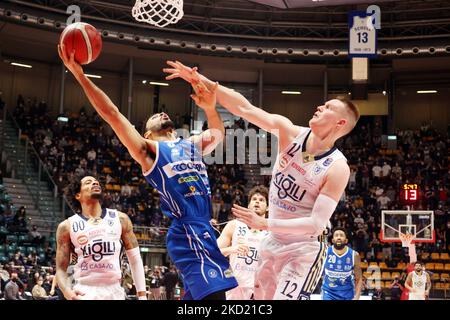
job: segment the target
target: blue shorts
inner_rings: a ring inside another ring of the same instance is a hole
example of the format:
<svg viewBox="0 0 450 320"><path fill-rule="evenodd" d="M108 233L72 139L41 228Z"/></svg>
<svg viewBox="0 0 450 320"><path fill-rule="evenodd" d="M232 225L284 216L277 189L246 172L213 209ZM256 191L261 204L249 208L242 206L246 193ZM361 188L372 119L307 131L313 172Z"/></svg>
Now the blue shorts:
<svg viewBox="0 0 450 320"><path fill-rule="evenodd" d="M353 300L354 296L354 290L331 290L323 288L322 289L322 300Z"/></svg>
<svg viewBox="0 0 450 320"><path fill-rule="evenodd" d="M217 239L211 226L208 222L192 220L174 220L168 231L167 240L167 249L170 257L182 276L185 292L183 300L200 300L213 293L224 290L228 290L238 286L238 284L232 273L228 260L221 253L217 244Z"/></svg>

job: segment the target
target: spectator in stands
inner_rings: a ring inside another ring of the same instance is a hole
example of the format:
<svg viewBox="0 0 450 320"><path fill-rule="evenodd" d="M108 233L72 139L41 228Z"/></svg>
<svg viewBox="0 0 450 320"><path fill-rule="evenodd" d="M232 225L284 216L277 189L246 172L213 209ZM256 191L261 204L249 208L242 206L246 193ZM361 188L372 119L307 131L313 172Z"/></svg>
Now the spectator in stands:
<svg viewBox="0 0 450 320"><path fill-rule="evenodd" d="M154 270L153 271L150 275L150 287L151 299L158 300L162 299L161 298L161 288L160 290L161 284L161 280L162 280L160 271L158 267L159 266L154 266Z"/></svg>
<svg viewBox="0 0 450 320"><path fill-rule="evenodd" d="M166 299L169 300L174 300L174 291L176 286L179 281L179 279L177 271L175 267L176 266L171 266L168 272L165 273L162 282L164 284L166 292Z"/></svg>
<svg viewBox="0 0 450 320"><path fill-rule="evenodd" d="M42 276L40 276L37 281L37 282L33 288L32 289L32 296L34 300L48 300L49 298L49 297L46 291L43 287L44 280Z"/></svg>
<svg viewBox="0 0 450 320"><path fill-rule="evenodd" d="M391 290L391 300L400 300L401 295L403 290L403 287L400 282L398 276L395 276L393 281L392 282L389 287Z"/></svg>
<svg viewBox="0 0 450 320"><path fill-rule="evenodd" d="M43 245L45 241L45 236L44 238L38 230L37 232L37 226L33 224L32 229L30 232L30 238L33 244L36 245Z"/></svg>
<svg viewBox="0 0 450 320"><path fill-rule="evenodd" d="M10 279L6 285L5 288L4 292L4 296L5 300L26 300L20 295L19 291L19 287L20 279L19 281L17 272L12 272L11 275ZM20 285L23 287L23 284Z"/></svg>
<svg viewBox="0 0 450 320"><path fill-rule="evenodd" d="M375 164L372 168L372 172L373 178L375 183L378 183L380 181L382 168L377 164Z"/></svg>
<svg viewBox="0 0 450 320"><path fill-rule="evenodd" d="M14 216L12 223L8 226L9 231L13 232L24 233L28 233L27 225L27 221L25 207L21 206L17 211L15 215Z"/></svg>
<svg viewBox="0 0 450 320"><path fill-rule="evenodd" d="M10 275L8 271L4 269L4 265L2 264L0 264L0 297L5 288L5 286L7 282L10 278Z"/></svg>
<svg viewBox="0 0 450 320"><path fill-rule="evenodd" d="M377 288L374 293L372 299L375 300L385 300L385 293L384 293L382 288Z"/></svg>

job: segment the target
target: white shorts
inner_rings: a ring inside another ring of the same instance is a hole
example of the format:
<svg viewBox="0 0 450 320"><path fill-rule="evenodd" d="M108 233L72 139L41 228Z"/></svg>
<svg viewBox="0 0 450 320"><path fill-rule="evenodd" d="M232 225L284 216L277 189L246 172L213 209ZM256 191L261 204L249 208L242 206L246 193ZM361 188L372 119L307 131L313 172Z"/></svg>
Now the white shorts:
<svg viewBox="0 0 450 320"><path fill-rule="evenodd" d="M118 282L117 284L101 286L94 286L79 284L74 285L74 290L78 290L85 294L80 298L83 300L125 300L126 296L125 292L122 286Z"/></svg>
<svg viewBox="0 0 450 320"><path fill-rule="evenodd" d="M243 287L239 286L237 287L232 289L226 292L226 299L229 300L251 300L251 299L253 295L254 288L252 287Z"/></svg>
<svg viewBox="0 0 450 320"><path fill-rule="evenodd" d="M411 293L410 291L409 296L409 300L425 300L425 293Z"/></svg>
<svg viewBox="0 0 450 320"><path fill-rule="evenodd" d="M254 296L255 300L309 300L310 296L314 291L322 275L326 257L327 247L326 243L317 241L311 242L301 242L284 244L277 241L269 236L262 240L260 248L260 259L255 277L255 281Z"/></svg>

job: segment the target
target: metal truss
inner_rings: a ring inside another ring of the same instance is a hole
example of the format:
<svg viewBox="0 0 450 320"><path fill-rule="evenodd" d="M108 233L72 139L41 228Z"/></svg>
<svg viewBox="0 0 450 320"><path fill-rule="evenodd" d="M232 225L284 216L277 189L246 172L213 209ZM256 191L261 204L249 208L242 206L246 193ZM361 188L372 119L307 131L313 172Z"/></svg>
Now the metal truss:
<svg viewBox="0 0 450 320"><path fill-rule="evenodd" d="M184 18L175 26L166 27L163 31L197 35L260 40L281 41L302 41L333 42L348 41L347 13L358 8L354 6L343 6L310 8L290 10L281 10L243 0L185 0L184 8L185 12ZM382 15L382 27L379 31L379 41L389 41L442 38L450 36L450 1L419 1L413 0L386 3L380 4ZM103 20L107 22L161 31L163 30L137 23L131 15L131 1L121 0L106 1L102 0L93 1L39 0L24 1L20 0L5 0L6 3L29 9L43 10L53 13L65 14L66 9L69 5L76 4L81 8L82 15Z"/></svg>

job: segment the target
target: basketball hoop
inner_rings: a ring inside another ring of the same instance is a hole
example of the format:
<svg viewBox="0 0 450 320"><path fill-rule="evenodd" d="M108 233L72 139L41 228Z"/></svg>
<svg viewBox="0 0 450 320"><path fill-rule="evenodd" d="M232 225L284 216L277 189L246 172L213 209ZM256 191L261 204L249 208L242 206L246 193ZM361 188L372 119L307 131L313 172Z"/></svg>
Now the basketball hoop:
<svg viewBox="0 0 450 320"><path fill-rule="evenodd" d="M164 27L170 24L174 24L178 22L184 15L183 8L183 0L137 0L132 10L132 15L137 21L142 22L148 23L155 26L160 27Z"/></svg>
<svg viewBox="0 0 450 320"><path fill-rule="evenodd" d="M411 234L407 234L401 233L400 232L399 237L402 243L402 247L409 247L411 244L415 236L416 235Z"/></svg>

